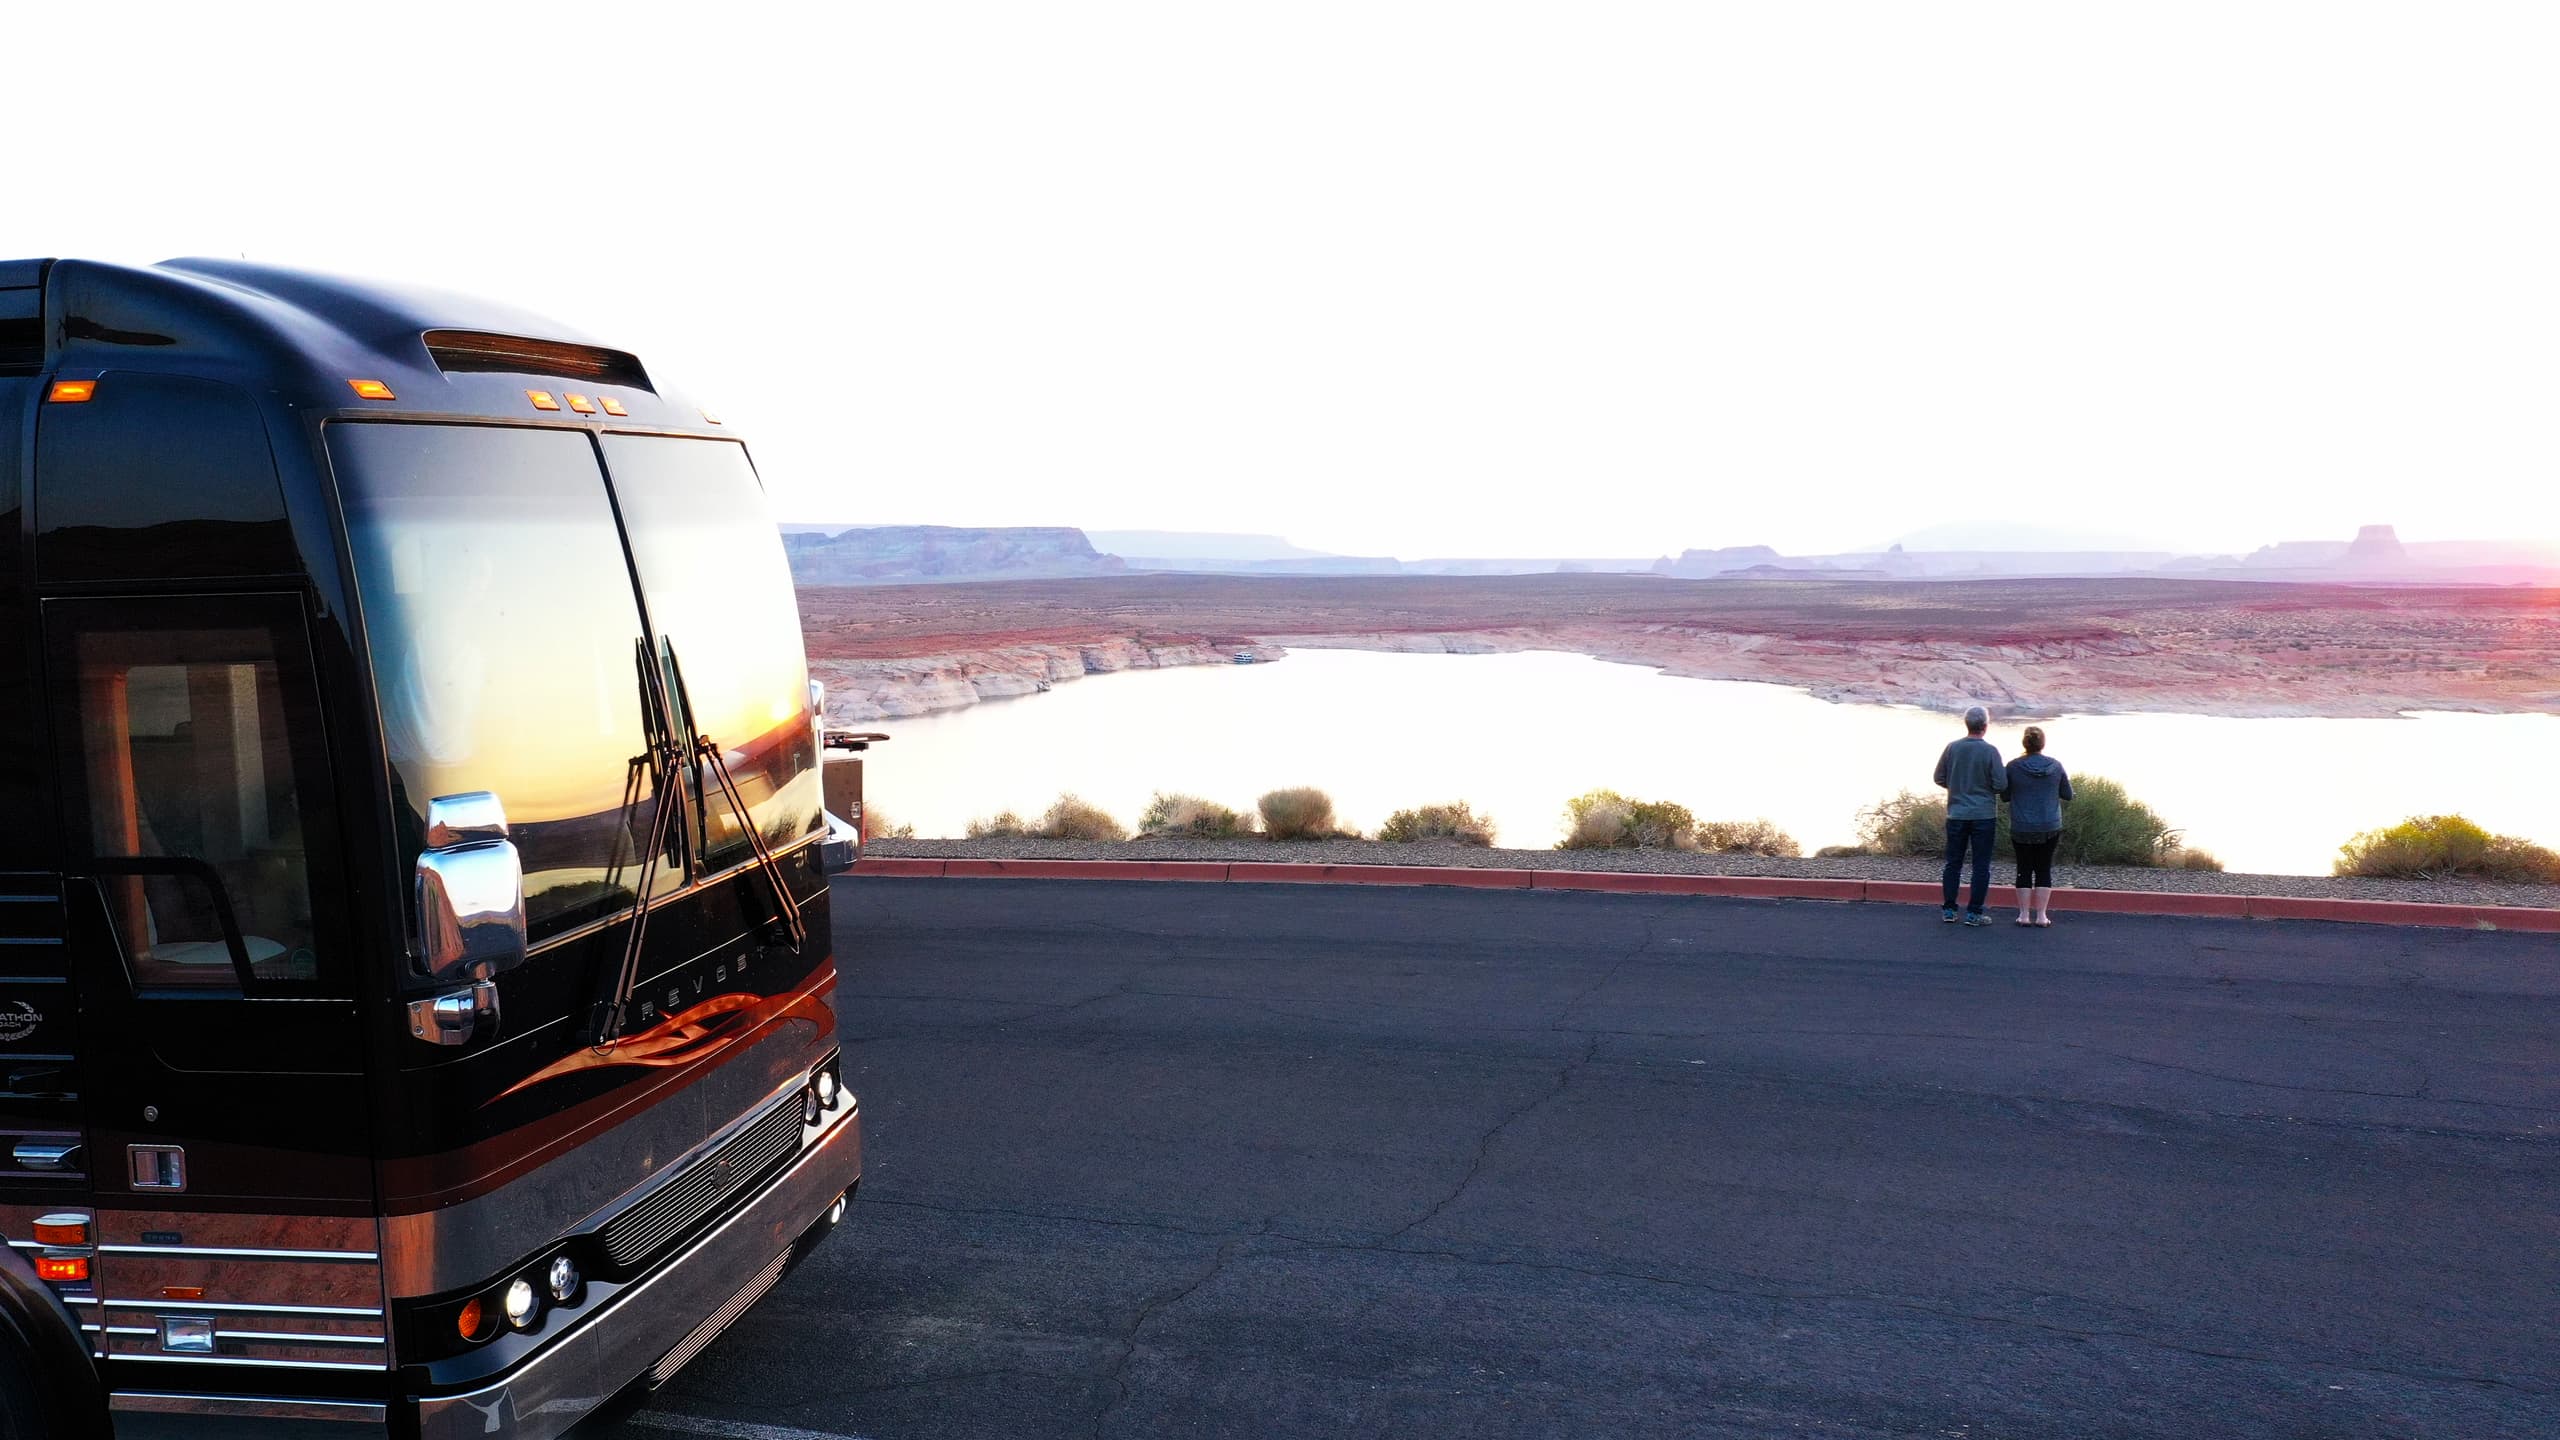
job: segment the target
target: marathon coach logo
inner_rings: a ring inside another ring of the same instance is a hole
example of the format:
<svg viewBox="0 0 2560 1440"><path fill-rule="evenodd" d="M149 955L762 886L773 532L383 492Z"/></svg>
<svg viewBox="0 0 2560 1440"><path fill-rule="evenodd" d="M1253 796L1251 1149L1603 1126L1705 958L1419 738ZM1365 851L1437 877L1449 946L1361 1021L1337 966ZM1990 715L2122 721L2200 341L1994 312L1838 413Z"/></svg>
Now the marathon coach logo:
<svg viewBox="0 0 2560 1440"><path fill-rule="evenodd" d="M44 1023L45 1016L29 1002L22 1000L0 1001L0 1044L12 1044L32 1036Z"/></svg>

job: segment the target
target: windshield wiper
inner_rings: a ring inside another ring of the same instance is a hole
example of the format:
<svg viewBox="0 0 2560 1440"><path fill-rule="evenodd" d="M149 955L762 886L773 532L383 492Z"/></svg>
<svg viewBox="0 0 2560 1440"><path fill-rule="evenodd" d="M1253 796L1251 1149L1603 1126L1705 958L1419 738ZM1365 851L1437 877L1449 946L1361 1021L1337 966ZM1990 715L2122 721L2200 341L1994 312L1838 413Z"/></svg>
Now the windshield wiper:
<svg viewBox="0 0 2560 1440"><path fill-rule="evenodd" d="M635 640L635 661L642 701L645 752L630 761L623 801L621 835L631 835L630 819L644 780L649 784L653 800L648 842L639 854L644 866L636 889L633 915L611 997L597 1000L591 1030L591 1046L600 1049L611 1045L621 1034L629 998L636 985L653 893L669 844L671 826L681 807L669 803L684 749L674 741L663 677L653 663L646 638ZM608 886L618 888L623 863L619 838L606 877Z"/></svg>
<svg viewBox="0 0 2560 1440"><path fill-rule="evenodd" d="M630 997L636 986L655 883L681 803L668 803L679 769L691 763L708 770L747 836L756 866L772 891L773 910L769 923L778 928L795 956L807 945L807 928L778 859L757 824L718 744L705 732L693 731L690 741L678 741L680 714L688 731L693 713L672 643L663 642L665 669L653 664L646 638L636 642L635 655L642 693L647 752L632 759L624 796L625 833L645 775L653 787L653 812L643 871L617 978L610 996L596 1002L591 1043L598 1050L612 1045L622 1033ZM692 786L706 836L709 831L707 801L698 778ZM619 845L607 880L618 884L621 865Z"/></svg>
<svg viewBox="0 0 2560 1440"><path fill-rule="evenodd" d="M772 923L778 926L794 956L802 953L807 941L806 926L781 864L750 810L718 744L707 732L695 731L688 747L695 759L707 765L751 847L757 869L763 874L772 892L773 908ZM675 699L690 731L694 716L681 667L671 642L663 642ZM708 835L707 811L703 828Z"/></svg>

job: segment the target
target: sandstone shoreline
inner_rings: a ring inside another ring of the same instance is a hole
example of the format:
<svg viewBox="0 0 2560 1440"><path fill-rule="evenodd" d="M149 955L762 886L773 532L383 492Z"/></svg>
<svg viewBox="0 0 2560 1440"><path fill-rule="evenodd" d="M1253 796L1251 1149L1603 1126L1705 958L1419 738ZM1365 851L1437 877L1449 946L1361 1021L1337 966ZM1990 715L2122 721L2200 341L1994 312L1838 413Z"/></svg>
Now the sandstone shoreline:
<svg viewBox="0 0 2560 1440"><path fill-rule="evenodd" d="M2147 581L1926 583L1683 582L1633 577L1551 576L1486 580L1348 579L1136 576L1054 582L801 590L813 672L832 687L831 716L843 724L895 719L1021 694L1088 674L1171 665L1228 663L1241 647L1275 659L1288 648L1472 654L1549 650L1650 667L1676 676L1785 685L1833 702L1950 709L1983 702L2009 718L2118 713L2387 718L2413 711L2560 713L2560 591Z"/></svg>
<svg viewBox="0 0 2560 1440"><path fill-rule="evenodd" d="M900 659L810 660L811 677L827 685L827 721L840 728L961 708L984 701L1029 695L1090 675L1194 665L1231 665L1238 650L1249 648L1259 664L1286 658L1282 647L1257 643L1249 647L1198 642L1152 642L1134 639L1077 644L1030 644L1001 646Z"/></svg>

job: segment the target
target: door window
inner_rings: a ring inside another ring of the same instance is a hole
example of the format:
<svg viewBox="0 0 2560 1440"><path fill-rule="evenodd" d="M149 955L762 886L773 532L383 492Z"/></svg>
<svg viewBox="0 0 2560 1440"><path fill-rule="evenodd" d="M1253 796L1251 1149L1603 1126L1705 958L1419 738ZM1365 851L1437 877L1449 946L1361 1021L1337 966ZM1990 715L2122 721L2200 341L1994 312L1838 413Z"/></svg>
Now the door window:
<svg viewBox="0 0 2560 1440"><path fill-rule="evenodd" d="M318 819L319 727L298 626L239 613L243 602L193 599L173 602L57 602L48 612L68 710L65 744L76 752L73 852L91 857L137 987L243 988L243 964L258 987L306 988L322 974L312 898L313 823Z"/></svg>

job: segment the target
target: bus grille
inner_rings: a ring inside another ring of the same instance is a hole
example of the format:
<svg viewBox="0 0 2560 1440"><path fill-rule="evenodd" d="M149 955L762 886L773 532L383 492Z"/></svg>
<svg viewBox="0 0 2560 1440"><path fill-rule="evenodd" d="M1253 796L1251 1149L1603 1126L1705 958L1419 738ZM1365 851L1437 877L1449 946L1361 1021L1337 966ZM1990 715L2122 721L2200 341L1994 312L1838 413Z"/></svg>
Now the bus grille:
<svg viewBox="0 0 2560 1440"><path fill-rule="evenodd" d="M603 1227L598 1239L607 1258L615 1266L630 1267L649 1257L674 1236L686 1231L767 1174L781 1159L796 1150L801 1128L801 1102L796 1092L676 1177Z"/></svg>

